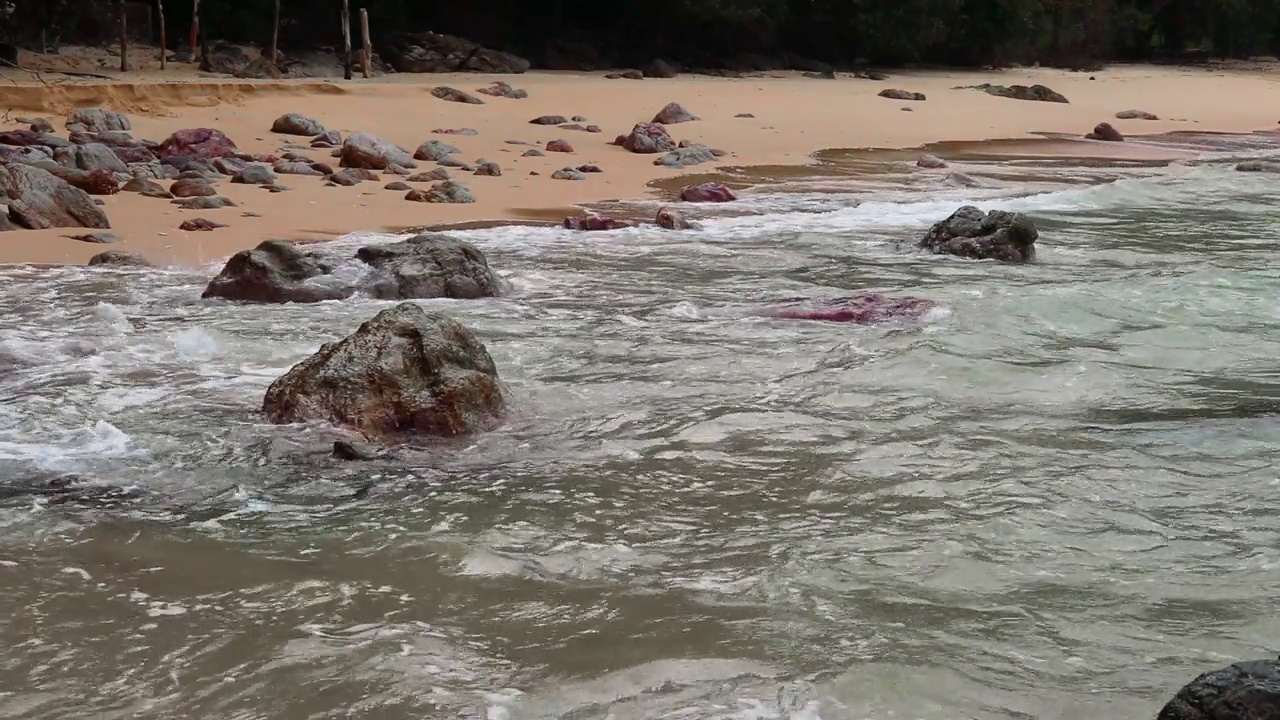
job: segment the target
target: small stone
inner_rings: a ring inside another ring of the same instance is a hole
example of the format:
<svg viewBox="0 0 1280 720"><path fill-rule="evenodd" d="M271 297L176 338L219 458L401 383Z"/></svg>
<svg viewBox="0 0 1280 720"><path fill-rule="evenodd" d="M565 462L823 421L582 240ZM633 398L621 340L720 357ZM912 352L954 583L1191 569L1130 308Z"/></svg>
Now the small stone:
<svg viewBox="0 0 1280 720"><path fill-rule="evenodd" d="M570 144L565 140L557 139L548 142L545 148L547 152L573 153L575 151Z"/></svg>
<svg viewBox="0 0 1280 720"><path fill-rule="evenodd" d="M1151 113L1140 110L1127 110L1116 113L1115 117L1118 119L1135 119L1153 121L1159 120L1159 117Z"/></svg>
<svg viewBox="0 0 1280 720"><path fill-rule="evenodd" d="M247 167L232 177L231 182L237 184L269 185L275 183L276 177L270 168L262 165L254 165Z"/></svg>
<svg viewBox="0 0 1280 720"><path fill-rule="evenodd" d="M530 124L543 125L559 125L567 123L568 121L564 116L554 115L543 115L545 116L540 116L530 121Z"/></svg>
<svg viewBox="0 0 1280 720"><path fill-rule="evenodd" d="M113 233L105 232L97 232L75 235L68 235L63 237L65 237L83 242L99 244L114 244L122 241L122 239Z"/></svg>
<svg viewBox="0 0 1280 720"><path fill-rule="evenodd" d="M486 104L479 98L457 89L445 86L440 86L432 89L431 93L433 96L446 101L468 104Z"/></svg>
<svg viewBox="0 0 1280 720"><path fill-rule="evenodd" d="M433 134L440 134L466 136L475 136L479 134L477 130L469 128L443 129L437 128L432 131Z"/></svg>
<svg viewBox="0 0 1280 720"><path fill-rule="evenodd" d="M235 206L235 203L229 199L224 197L214 197L202 196L183 199L176 199L171 202L186 210L209 210Z"/></svg>
<svg viewBox="0 0 1280 720"><path fill-rule="evenodd" d="M183 198L212 196L216 195L216 191L213 186L203 179L186 178L177 180L170 186L169 191L174 197Z"/></svg>
<svg viewBox="0 0 1280 720"><path fill-rule="evenodd" d="M522 154L522 156L527 157L542 157L546 154L540 150L536 149L529 149Z"/></svg>
<svg viewBox="0 0 1280 720"><path fill-rule="evenodd" d="M226 225L214 222L204 218L194 218L185 221L179 225L179 229L185 231L211 231L215 229L227 227Z"/></svg>
<svg viewBox="0 0 1280 720"><path fill-rule="evenodd" d="M564 168L554 172L551 177L554 179L563 180L586 180L586 175L576 169L570 168Z"/></svg>
<svg viewBox="0 0 1280 720"><path fill-rule="evenodd" d="M752 119L756 117L753 113L739 113L734 116L737 118Z"/></svg>
<svg viewBox="0 0 1280 720"><path fill-rule="evenodd" d="M479 164L474 174L480 176L501 176L502 172L498 164L491 162L486 162Z"/></svg>
<svg viewBox="0 0 1280 720"><path fill-rule="evenodd" d="M406 194L405 199L418 202L465 204L474 202L474 197L468 189L455 181L450 180L439 183L428 190L421 190L417 189L411 190Z"/></svg>
<svg viewBox="0 0 1280 720"><path fill-rule="evenodd" d="M922 93L909 91L898 89L886 89L878 92L879 97L903 101L926 101L926 96Z"/></svg>
<svg viewBox="0 0 1280 720"><path fill-rule="evenodd" d="M572 121L578 123L588 122L588 119L586 117L578 115L571 118Z"/></svg>
<svg viewBox="0 0 1280 720"><path fill-rule="evenodd" d="M592 164L584 164L576 168L577 171L583 173L603 173L603 170L598 165Z"/></svg>
<svg viewBox="0 0 1280 720"><path fill-rule="evenodd" d="M641 80L645 78L642 72L637 70L628 70L624 71L605 74L605 79L618 79Z"/></svg>
<svg viewBox="0 0 1280 720"><path fill-rule="evenodd" d="M926 154L921 156L916 163L918 167L929 169L939 169L948 167L948 164L942 159L933 155Z"/></svg>
<svg viewBox="0 0 1280 720"><path fill-rule="evenodd" d="M385 190L406 192L414 189L405 182L399 181L393 181L383 186Z"/></svg>
<svg viewBox="0 0 1280 720"><path fill-rule="evenodd" d="M499 81L494 81L490 87L478 89L480 93L496 97L502 97L510 99L523 99L528 97L528 92L522 89L517 89L505 82Z"/></svg>
<svg viewBox="0 0 1280 720"><path fill-rule="evenodd" d="M667 105L655 115L651 122L666 125L699 120L698 117L690 113L677 103L672 102Z"/></svg>
<svg viewBox="0 0 1280 720"><path fill-rule="evenodd" d="M450 179L449 173L443 167L439 167L432 170L412 175L406 179L410 182L436 182Z"/></svg>
<svg viewBox="0 0 1280 720"><path fill-rule="evenodd" d="M459 152L457 148L436 140L431 140L423 143L418 147L414 154L414 159L425 161L439 161Z"/></svg>

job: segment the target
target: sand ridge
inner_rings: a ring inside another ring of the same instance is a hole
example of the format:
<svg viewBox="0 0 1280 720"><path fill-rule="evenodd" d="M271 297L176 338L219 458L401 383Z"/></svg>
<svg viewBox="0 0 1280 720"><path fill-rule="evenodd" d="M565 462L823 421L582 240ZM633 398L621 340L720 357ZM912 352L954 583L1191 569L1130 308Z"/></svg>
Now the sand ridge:
<svg viewBox="0 0 1280 720"><path fill-rule="evenodd" d="M103 106L131 113L135 137L160 140L179 128L212 127L225 131L243 151L278 154L285 143L306 141L270 133L273 119L290 111L307 115L344 134L366 130L411 149L433 138L456 146L464 163L486 158L502 166L501 177L478 177L450 168L450 174L474 192L474 205L417 204L381 187L394 176L349 187L326 187L321 177L281 176L290 192L268 193L258 187L218 182L218 190L239 206L211 211L183 211L166 201L125 193L103 198L114 232L125 240L111 248L141 252L160 265L201 266L267 239L322 240L355 231L393 230L487 220L545 219L580 204L650 196L679 184L678 175L714 172L716 165L703 165L681 171L653 165L654 156L633 154L607 143L637 122L650 120L667 102L677 101L702 119L669 127L673 137L727 150L719 166L794 166L815 163L814 152L826 148L911 148L941 141L968 143L996 138L1031 139L1036 131L1078 137L1105 119L1127 135L1190 130L1236 132L1275 129L1280 115L1280 72L1121 66L1091 75L1036 69L989 72L931 71L898 74L885 83L845 77L828 81L784 73L737 79L684 76L670 80L609 80L600 73L536 72L517 76L449 75L394 75L350 82L306 80L258 81L221 79L171 66L169 73L133 72L116 80L62 80L44 85L11 73L2 104L8 116L46 114L59 129L71 107ZM82 263L105 247L68 239L75 229L0 233L0 262ZM1069 97L1070 104L1018 101L955 87L983 83L1047 85ZM483 106L449 102L431 96L430 89L442 84L471 93L500 79L530 93L523 101L483 96ZM1150 157L1153 150L1135 142L1121 146L1062 139L1052 154ZM531 118L550 114L584 117L604 130L600 134L529 124ZM551 180L555 169L597 163L605 171L581 181ZM197 215L230 226L210 232L182 232L177 225ZM555 139L568 140L576 152L527 157L523 153ZM878 98L878 91L892 87L926 94L924 103ZM1174 120L1115 120L1116 112L1137 108ZM476 136L433 134L434 129L474 128ZM333 162L327 150L307 150L314 160Z"/></svg>

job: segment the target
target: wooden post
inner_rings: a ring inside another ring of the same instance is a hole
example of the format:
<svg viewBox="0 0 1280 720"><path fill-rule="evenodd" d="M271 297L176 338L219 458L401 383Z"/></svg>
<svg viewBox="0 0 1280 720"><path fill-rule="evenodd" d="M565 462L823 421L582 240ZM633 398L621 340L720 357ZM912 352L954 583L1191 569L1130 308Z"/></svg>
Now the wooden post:
<svg viewBox="0 0 1280 720"><path fill-rule="evenodd" d="M277 66L278 50L278 43L281 8L281 4L280 0L275 0L273 31L270 49L270 55L269 62L272 67Z"/></svg>
<svg viewBox="0 0 1280 720"><path fill-rule="evenodd" d="M163 0L157 0L159 25L160 55L160 67L162 71L166 69L167 61L167 42Z"/></svg>
<svg viewBox="0 0 1280 720"><path fill-rule="evenodd" d="M344 80L352 80L352 50L350 32L349 0L343 0L342 7L342 31L344 43Z"/></svg>
<svg viewBox="0 0 1280 720"><path fill-rule="evenodd" d="M189 44L193 61L197 56L197 49L198 45L200 24L199 19L199 10L200 0L193 0L192 24L191 24Z"/></svg>
<svg viewBox="0 0 1280 720"><path fill-rule="evenodd" d="M371 44L367 9L361 8L360 14L362 41L362 48L361 57L363 77L367 79L371 76L371 66L372 62L371 51Z"/></svg>
<svg viewBox="0 0 1280 720"><path fill-rule="evenodd" d="M128 52L127 29L127 7L126 0L120 0L119 6L120 46L120 69L122 73L128 72Z"/></svg>

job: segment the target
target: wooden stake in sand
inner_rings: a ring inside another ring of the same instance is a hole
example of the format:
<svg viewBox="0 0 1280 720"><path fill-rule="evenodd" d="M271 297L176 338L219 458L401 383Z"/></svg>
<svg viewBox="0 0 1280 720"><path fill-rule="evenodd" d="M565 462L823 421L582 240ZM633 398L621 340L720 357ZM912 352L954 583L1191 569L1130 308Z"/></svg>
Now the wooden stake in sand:
<svg viewBox="0 0 1280 720"><path fill-rule="evenodd" d="M197 50L197 45L199 38L199 30L200 26L199 19L199 10L200 0L193 0L192 24L191 24L189 44L191 52L192 59L196 58Z"/></svg>
<svg viewBox="0 0 1280 720"><path fill-rule="evenodd" d="M167 43L163 0L157 0L160 42L160 67L162 71L166 69L167 57Z"/></svg>
<svg viewBox="0 0 1280 720"><path fill-rule="evenodd" d="M120 70L123 73L128 71L127 14L127 9L126 0L120 0L119 7L120 49Z"/></svg>
<svg viewBox="0 0 1280 720"><path fill-rule="evenodd" d="M275 0L274 15L273 31L270 49L270 56L269 61L272 67L277 65L278 50L279 26L280 22L281 4L280 0Z"/></svg>
<svg viewBox="0 0 1280 720"><path fill-rule="evenodd" d="M352 53L350 29L349 0L343 0L342 7L342 29L344 44L344 80L352 80Z"/></svg>
<svg viewBox="0 0 1280 720"><path fill-rule="evenodd" d="M361 8L360 15L362 42L361 60L363 77L367 79L371 76L372 53L367 9Z"/></svg>

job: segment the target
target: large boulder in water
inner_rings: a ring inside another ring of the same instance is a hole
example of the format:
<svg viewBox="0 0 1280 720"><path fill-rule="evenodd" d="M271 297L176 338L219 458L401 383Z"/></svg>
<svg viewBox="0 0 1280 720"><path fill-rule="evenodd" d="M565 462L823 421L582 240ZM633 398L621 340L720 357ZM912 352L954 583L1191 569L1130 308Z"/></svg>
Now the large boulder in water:
<svg viewBox="0 0 1280 720"><path fill-rule="evenodd" d="M235 300L268 303L310 303L347 298L355 291L350 285L332 276L334 264L317 253L304 252L294 245L283 241L273 240L263 242L253 249L239 252L230 258L218 276L211 280L202 295L203 299L217 297Z"/></svg>
<svg viewBox="0 0 1280 720"><path fill-rule="evenodd" d="M1028 262L1034 258L1034 244L1039 232L1030 219L1023 214L1004 211L992 211L985 213L973 206L965 206L960 208L948 218L935 224L919 243L920 247L938 254L949 254L976 259L993 259L1009 262Z"/></svg>
<svg viewBox="0 0 1280 720"><path fill-rule="evenodd" d="M471 244L445 235L427 233L396 243L361 247L355 257L377 270L366 284L366 290L375 297L382 299L442 298L469 299L498 296L502 282L491 270L483 253Z"/></svg>
<svg viewBox="0 0 1280 720"><path fill-rule="evenodd" d="M342 146L340 154L340 166L345 167L375 170L384 170L393 165L408 168L416 168L417 164L410 153L397 145L369 133L357 132L347 138Z"/></svg>
<svg viewBox="0 0 1280 720"><path fill-rule="evenodd" d="M1168 702L1157 716L1157 720L1271 720L1280 717L1280 659L1241 662L1200 675L1183 688Z"/></svg>
<svg viewBox="0 0 1280 720"><path fill-rule="evenodd" d="M239 151L234 142L219 130L208 128L196 128L176 131L161 144L155 153L161 159L178 156L194 157L209 160L236 155Z"/></svg>
<svg viewBox="0 0 1280 720"><path fill-rule="evenodd" d="M468 71L473 72L508 74L525 73L531 66L527 60L511 54L486 48L463 38L430 32L397 34L387 38L380 45L380 53L398 73L444 73Z"/></svg>
<svg viewBox="0 0 1280 720"><path fill-rule="evenodd" d="M0 191L9 209L9 216L15 224L28 229L41 229L57 227L81 227L109 229L110 225L106 216L86 192L40 168L19 164L0 165Z"/></svg>
<svg viewBox="0 0 1280 720"><path fill-rule="evenodd" d="M495 422L505 412L505 402L494 362L480 340L462 325L443 315L427 312L415 304L405 303L381 312L343 340L323 345L317 353L300 363L270 385L263 400L264 413L272 423L326 421L358 430L370 438L406 441L416 436L454 436L478 431Z"/></svg>
<svg viewBox="0 0 1280 720"><path fill-rule="evenodd" d="M901 297L890 296L879 293L865 293L849 297L817 301L797 300L789 301L775 309L770 315L780 318L864 324L872 324L900 320L918 320L935 307L933 302L923 298L907 296Z"/></svg>

